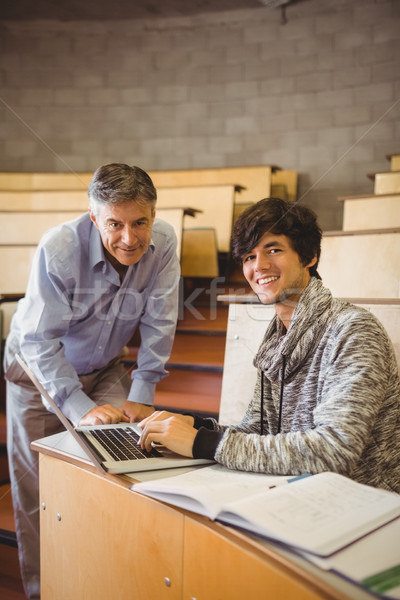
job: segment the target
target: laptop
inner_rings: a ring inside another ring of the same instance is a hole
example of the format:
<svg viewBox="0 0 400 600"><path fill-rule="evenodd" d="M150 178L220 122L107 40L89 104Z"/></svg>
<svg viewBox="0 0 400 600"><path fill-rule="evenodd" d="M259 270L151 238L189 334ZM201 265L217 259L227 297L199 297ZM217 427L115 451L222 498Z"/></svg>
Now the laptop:
<svg viewBox="0 0 400 600"><path fill-rule="evenodd" d="M143 451L138 442L141 432L137 423L126 423L78 427L75 428L62 412L56 403L18 353L16 359L24 370L57 417L83 450L89 459L99 471L115 474L131 473L209 464L215 461L207 459L197 459L185 457L174 453L161 446L154 447L151 452Z"/></svg>

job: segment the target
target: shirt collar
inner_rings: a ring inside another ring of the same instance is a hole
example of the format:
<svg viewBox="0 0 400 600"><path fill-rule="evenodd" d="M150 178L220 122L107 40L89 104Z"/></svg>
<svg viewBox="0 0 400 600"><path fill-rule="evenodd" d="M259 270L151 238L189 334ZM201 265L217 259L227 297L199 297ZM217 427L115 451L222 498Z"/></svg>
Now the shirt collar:
<svg viewBox="0 0 400 600"><path fill-rule="evenodd" d="M95 225L92 222L91 227L89 241L89 259L90 267L92 268L96 267L100 263L106 264L106 259L102 242L100 234Z"/></svg>

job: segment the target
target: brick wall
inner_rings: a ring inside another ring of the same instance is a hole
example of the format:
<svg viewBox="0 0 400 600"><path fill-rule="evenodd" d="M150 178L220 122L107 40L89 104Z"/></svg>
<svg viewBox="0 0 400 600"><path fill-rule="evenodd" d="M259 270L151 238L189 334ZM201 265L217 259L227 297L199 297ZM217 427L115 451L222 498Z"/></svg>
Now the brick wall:
<svg viewBox="0 0 400 600"><path fill-rule="evenodd" d="M275 164L300 172L300 199L318 211L323 228L341 228L341 208L336 196L371 192L374 188L365 173L389 169L385 154L400 151L400 3L396 0L303 0L287 8L288 23L280 24L280 10L264 8L160 20L101 22L0 22L0 154L2 171L91 171L105 162L123 161L151 169L163 169L242 165Z"/></svg>

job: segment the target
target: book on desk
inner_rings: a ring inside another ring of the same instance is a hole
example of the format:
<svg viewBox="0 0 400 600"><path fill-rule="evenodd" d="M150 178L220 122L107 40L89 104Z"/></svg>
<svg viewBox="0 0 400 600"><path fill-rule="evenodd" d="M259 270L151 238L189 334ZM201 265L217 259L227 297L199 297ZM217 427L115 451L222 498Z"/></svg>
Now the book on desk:
<svg viewBox="0 0 400 600"><path fill-rule="evenodd" d="M361 484L336 473L322 473L308 477L292 478L229 470L219 465L212 465L169 478L136 483L131 486L132 490L179 507L186 509L260 537L294 551L324 569L333 570L346 577L357 582L383 597L400 598L400 547L398 535L400 531L400 495ZM358 559L362 555L362 565Z"/></svg>

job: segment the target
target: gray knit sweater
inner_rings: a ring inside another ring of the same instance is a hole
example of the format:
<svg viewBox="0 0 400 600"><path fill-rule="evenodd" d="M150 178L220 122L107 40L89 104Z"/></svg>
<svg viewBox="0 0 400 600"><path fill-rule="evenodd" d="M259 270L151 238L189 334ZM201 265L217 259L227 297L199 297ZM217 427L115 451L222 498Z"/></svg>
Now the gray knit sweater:
<svg viewBox="0 0 400 600"><path fill-rule="evenodd" d="M199 421L197 426L203 426L195 438L194 455L200 455L206 444L214 444L214 459L229 468L275 474L296 474L329 471L339 472L360 482L400 492L400 431L399 427L400 383L398 369L392 344L380 322L368 311L334 298L318 279L312 278L296 306L288 332L282 336L279 318L275 317L268 329L254 361L259 370L253 398L240 425L235 427L220 426L215 420ZM264 396L263 435L260 435L261 373L264 372ZM281 428L278 434L278 418L281 392L283 391ZM285 377L281 382L283 355L285 355Z"/></svg>

